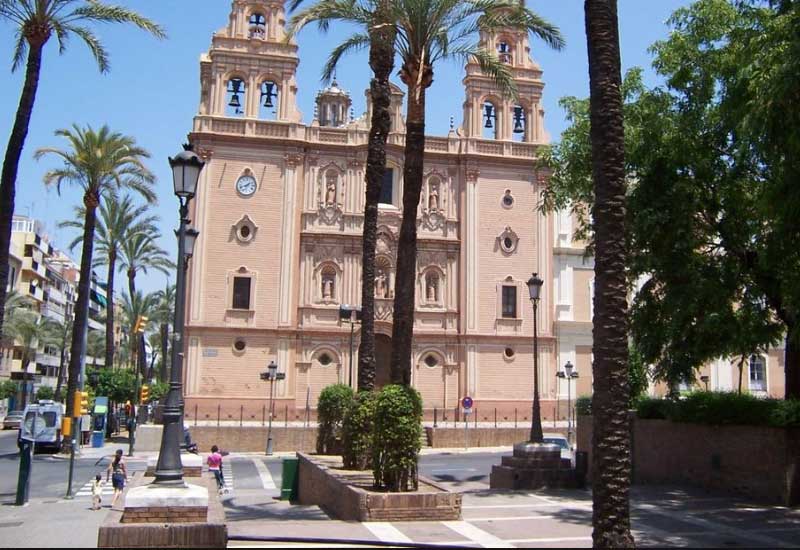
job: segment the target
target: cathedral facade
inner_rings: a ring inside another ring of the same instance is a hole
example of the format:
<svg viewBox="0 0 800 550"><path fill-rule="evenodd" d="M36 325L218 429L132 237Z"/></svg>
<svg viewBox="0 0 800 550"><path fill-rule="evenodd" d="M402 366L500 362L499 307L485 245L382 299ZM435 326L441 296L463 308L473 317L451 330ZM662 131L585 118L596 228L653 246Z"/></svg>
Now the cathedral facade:
<svg viewBox="0 0 800 550"><path fill-rule="evenodd" d="M258 376L274 360L286 378L276 383L276 414L300 417L307 406L314 410L320 390L333 383L357 384L357 357L352 357L358 347L358 328L340 320L340 306L360 304L362 222L365 196L364 181L371 105L359 119L353 115L350 96L337 81L318 93L312 122L304 122L297 106L298 44L284 41L284 2L272 0L233 0L228 25L214 34L210 50L201 59L201 99L189 140L206 162L190 216L200 233L189 269L184 389L187 417L261 419L270 389ZM511 68L520 93L517 101L504 97L474 63L465 66L463 120L445 136L427 136L422 198L418 209L418 253L412 383L421 392L428 416L434 408L453 412L462 396L471 396L481 420L497 409L500 419L529 419L533 388L533 310L526 282L534 271L545 281L538 307L539 384L545 418L552 418L554 403L567 397L566 382L555 375L569 361L580 376L571 382L571 396L591 392L591 290L594 266L582 243L573 240L573 221L569 215L544 215L538 208L549 175L535 166L539 148L547 142L542 104L542 69L533 61L527 35L508 32L480 37ZM401 219L404 129L402 89L393 87L392 130L387 147L387 169L381 193L376 266L376 345L379 383L388 379L398 231Z"/></svg>

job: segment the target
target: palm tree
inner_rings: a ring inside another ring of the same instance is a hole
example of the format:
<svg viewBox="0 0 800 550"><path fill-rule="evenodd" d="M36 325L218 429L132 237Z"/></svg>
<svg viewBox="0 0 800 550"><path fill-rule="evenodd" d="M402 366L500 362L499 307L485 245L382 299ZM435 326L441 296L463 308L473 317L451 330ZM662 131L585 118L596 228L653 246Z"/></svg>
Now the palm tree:
<svg viewBox="0 0 800 550"><path fill-rule="evenodd" d="M36 358L37 350L46 346L57 343L59 339L59 333L53 321L31 310L23 308L17 308L9 318L7 330L9 335L13 336L21 350L22 371L26 376L29 364ZM24 409L27 403L27 381L23 380L21 403L20 409Z"/></svg>
<svg viewBox="0 0 800 550"><path fill-rule="evenodd" d="M105 265L107 269L106 289L109 302L113 304L114 286L117 264L123 243L133 235L141 233L152 233L157 231L155 224L158 220L158 216L145 216L150 207L148 204L136 206L129 194L120 200L115 197L111 197L99 206L99 215L95 233L96 252L98 256L94 262L95 266ZM114 350L114 307L109 307L106 314L105 345L105 366L113 368ZM58 227L82 229L81 219L86 217L85 206L75 207L75 219L61 222ZM73 249L83 240L81 235L69 245Z"/></svg>
<svg viewBox="0 0 800 550"><path fill-rule="evenodd" d="M392 0L378 0L365 3L365 7L369 7L370 19L365 25L369 41L369 63L374 75L370 85L372 113L365 179L366 194L362 238L362 294L361 303L362 317L358 361L358 388L361 392L374 390L376 366L374 333L375 257L377 238L378 206L386 162L386 145L391 126L390 106L391 90L389 78L394 67L396 28L392 23ZM321 2L317 5L322 12L308 12L308 21L319 20L323 17L327 2ZM296 33L305 23L299 18L290 22L289 37ZM302 0L295 0L290 7L293 11Z"/></svg>
<svg viewBox="0 0 800 550"><path fill-rule="evenodd" d="M133 329L136 323L137 317L143 316L148 318L152 317L158 305L158 298L155 293L147 294L137 291L132 297L127 294L123 294L122 299L122 311L125 324L129 327L128 334L131 336L129 341L131 353L130 358L138 357L139 335L133 333ZM146 373L142 372L143 376Z"/></svg>
<svg viewBox="0 0 800 550"><path fill-rule="evenodd" d="M128 291L130 296L136 296L135 279L138 273L147 273L149 269L154 269L168 275L175 266L166 253L157 243L160 233L154 228L149 231L142 231L126 235L125 239L122 243L119 267L120 272L125 271L128 279Z"/></svg>
<svg viewBox="0 0 800 550"><path fill-rule="evenodd" d="M175 310L175 286L168 284L164 290L157 291L155 295L158 301L153 316L155 322L159 323L160 334L161 360L161 366L159 374L159 378L163 383L169 380L168 364L169 352L169 327L173 323Z"/></svg>
<svg viewBox="0 0 800 550"><path fill-rule="evenodd" d="M10 21L16 28L16 43L12 71L20 67L27 52L27 59L25 79L13 126L5 154L0 182L0 281L8 280L8 258L15 198L15 188L19 163L26 138L38 88L43 51L50 38L55 34L59 47L59 52L64 53L69 37L77 36L89 47L102 73L109 71L109 57L102 44L86 23L131 23L161 39L167 36L159 25L133 11L123 7L107 5L98 0L0 0L0 18ZM5 285L0 285L0 323L3 323L6 289Z"/></svg>
<svg viewBox="0 0 800 550"><path fill-rule="evenodd" d="M102 330L90 330L87 337L87 343L86 356L92 358L92 366L96 368L97 366L97 358L103 356L105 352L106 336Z"/></svg>
<svg viewBox="0 0 800 550"><path fill-rule="evenodd" d="M39 159L48 154L54 154L64 162L62 167L49 170L44 177L46 185L56 185L60 194L62 183L72 183L81 187L86 214L84 224L80 273L77 298L74 313L74 325L68 374L67 410L72 410L72 400L78 384L84 350L83 342L88 328L88 314L94 238L98 207L103 200L116 196L120 190L133 190L150 202L155 202L155 196L152 189L155 178L143 163L143 159L148 158L150 153L138 146L133 138L112 131L105 125L98 132L87 126L85 130L74 124L72 129L61 129L56 131L56 135L66 138L70 145L70 149L45 148L37 150L35 157Z"/></svg>
<svg viewBox="0 0 800 550"><path fill-rule="evenodd" d="M625 179L623 114L622 107L620 54L616 0L585 0L585 15L590 81L590 111L592 167L595 196L593 210L595 237L595 285L593 331L593 374L594 386L592 406L593 416L593 543L595 547L634 547L634 541L630 531L629 506L629 491L631 471L628 408L629 399L626 264L625 229Z"/></svg>

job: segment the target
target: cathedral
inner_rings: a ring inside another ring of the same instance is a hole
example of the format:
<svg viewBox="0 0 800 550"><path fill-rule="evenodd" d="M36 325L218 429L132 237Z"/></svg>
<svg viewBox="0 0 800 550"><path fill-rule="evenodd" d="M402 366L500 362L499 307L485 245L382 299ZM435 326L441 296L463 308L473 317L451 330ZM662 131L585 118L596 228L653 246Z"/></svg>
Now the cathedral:
<svg viewBox="0 0 800 550"><path fill-rule="evenodd" d="M321 389L333 383L357 384L358 325L339 318L341 305L359 306L365 166L371 110L367 93L367 112L356 118L345 84L335 81L317 93L313 121L304 120L297 106L296 76L302 45L285 41L286 14L281 0L233 0L228 24L213 35L211 46L200 62L200 102L189 139L206 163L190 217L200 233L188 273L184 391L187 417L261 420L270 387L258 377L272 360L286 377L275 384L275 413L300 419L308 406L313 412ZM544 127L542 70L533 59L527 34L503 32L480 37L511 69L520 94L516 101L503 96L474 62L465 65L463 119L444 136L427 136L423 190L418 212L418 256L412 382L421 393L428 418L437 409L452 414L463 396L471 396L481 421L497 411L500 420L529 419L533 390L534 311L526 282L536 272L544 282L537 310L539 383L544 418L551 418L557 402L566 416L567 381L555 376L569 361L579 374L569 382L571 396L591 393L591 306L594 261L586 256L584 243L573 240L573 221L569 214L545 215L539 211L541 193L549 174L536 168L537 150L549 140ZM393 127L387 146L387 168L381 192L376 265L376 345L379 383L388 379L398 230L401 222L404 129L402 88L394 86L391 106Z"/></svg>

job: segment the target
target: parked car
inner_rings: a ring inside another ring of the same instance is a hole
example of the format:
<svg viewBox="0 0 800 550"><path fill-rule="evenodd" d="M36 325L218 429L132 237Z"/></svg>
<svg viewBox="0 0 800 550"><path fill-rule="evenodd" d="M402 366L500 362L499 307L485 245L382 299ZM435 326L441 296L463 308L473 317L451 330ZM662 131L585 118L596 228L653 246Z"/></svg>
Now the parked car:
<svg viewBox="0 0 800 550"><path fill-rule="evenodd" d="M543 443L555 444L561 448L561 456L562 460L567 459L570 461L571 467L575 468L575 455L574 450L570 447L569 443L565 437L559 434L548 434L546 432L543 436Z"/></svg>
<svg viewBox="0 0 800 550"><path fill-rule="evenodd" d="M5 417L3 421L3 429L17 429L20 427L23 416L23 411L16 410L18 411L9 411Z"/></svg>

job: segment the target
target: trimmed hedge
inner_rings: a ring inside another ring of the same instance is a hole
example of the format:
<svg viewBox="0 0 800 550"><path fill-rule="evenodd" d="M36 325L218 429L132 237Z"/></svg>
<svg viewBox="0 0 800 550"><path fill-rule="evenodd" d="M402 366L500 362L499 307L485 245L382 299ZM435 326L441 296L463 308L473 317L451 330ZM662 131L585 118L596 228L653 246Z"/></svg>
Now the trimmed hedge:
<svg viewBox="0 0 800 550"><path fill-rule="evenodd" d="M345 413L342 431L343 455L343 462L344 468L354 470L368 470L372 468L372 456L373 428L377 399L376 392L359 392L351 402Z"/></svg>
<svg viewBox="0 0 800 550"><path fill-rule="evenodd" d="M592 414L591 410L591 406L592 400L591 396L581 396L576 399L575 405L576 415L587 416Z"/></svg>
<svg viewBox="0 0 800 550"><path fill-rule="evenodd" d="M402 492L418 490L418 475L417 464L422 428L422 400L419 393L413 388L400 385L388 385L383 388L377 397L375 407L373 441L373 470L375 486L393 492Z"/></svg>
<svg viewBox="0 0 800 550"><path fill-rule="evenodd" d="M800 427L800 400L788 400L759 398L749 394L739 394L735 392L716 392L696 391L677 399L642 397L633 404L638 419L666 419L675 422L717 425L748 425L778 427ZM575 404L579 415L591 415L591 397L580 397Z"/></svg>
<svg viewBox="0 0 800 550"><path fill-rule="evenodd" d="M335 455L341 454L341 433L344 415L354 398L353 390L348 386L341 384L334 384L323 389L318 400L318 413L319 425L317 437L316 449L318 454Z"/></svg>

